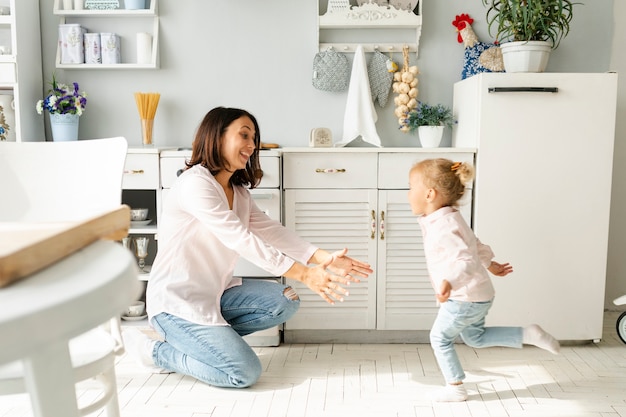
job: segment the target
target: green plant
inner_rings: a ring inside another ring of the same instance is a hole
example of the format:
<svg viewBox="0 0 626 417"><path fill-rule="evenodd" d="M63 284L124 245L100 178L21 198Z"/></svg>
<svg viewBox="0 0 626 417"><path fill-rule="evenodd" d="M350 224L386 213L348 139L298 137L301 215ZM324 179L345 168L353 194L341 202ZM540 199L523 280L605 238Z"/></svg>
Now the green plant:
<svg viewBox="0 0 626 417"><path fill-rule="evenodd" d="M455 121L453 117L451 109L441 104L431 105L420 101L415 109L408 113L406 119L406 125L409 129L412 132L421 126L442 126L451 127Z"/></svg>
<svg viewBox="0 0 626 417"><path fill-rule="evenodd" d="M487 14L487 19L489 34L494 36L492 32L495 28L495 37L499 41L549 41L553 49L557 48L562 40L569 32L572 18L573 6L580 3L575 3L570 0L482 0L484 5L488 7Z"/></svg>

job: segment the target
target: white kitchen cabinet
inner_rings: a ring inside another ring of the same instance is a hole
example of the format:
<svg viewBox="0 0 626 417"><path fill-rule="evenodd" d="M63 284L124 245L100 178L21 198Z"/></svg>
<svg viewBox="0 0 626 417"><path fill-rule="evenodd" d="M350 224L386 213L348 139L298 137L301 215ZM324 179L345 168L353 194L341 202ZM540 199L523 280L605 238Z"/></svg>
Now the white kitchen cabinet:
<svg viewBox="0 0 626 417"><path fill-rule="evenodd" d="M131 222L129 237L133 238L140 237L146 237L150 239L145 271L140 274L140 279L148 280L150 269L158 248L157 233L158 218L161 210L161 194L159 164L160 152L159 148L129 148L126 159L122 187L122 202L133 208L148 208L148 217L150 221L147 225L140 222ZM131 242L131 250L136 249Z"/></svg>
<svg viewBox="0 0 626 417"><path fill-rule="evenodd" d="M3 52L0 56L0 95L12 97L1 101L10 105L11 99L14 100L14 110L9 108L3 110L5 120L9 126L7 140L18 141L41 141L45 140L43 117L37 114L35 108L36 102L42 98L42 80L41 41L39 19L39 3L21 0L0 0L0 6L5 14L0 15L0 44L3 48Z"/></svg>
<svg viewBox="0 0 626 417"><path fill-rule="evenodd" d="M505 74L478 74L454 85L454 114L458 121L453 132L453 146L477 147L473 226L480 240L491 246L499 262L511 262L515 272L504 278L493 278L497 296L487 320L487 325L527 325L535 321L560 340L598 340L602 335L616 106L617 73L592 74L527 73Z"/></svg>
<svg viewBox="0 0 626 417"><path fill-rule="evenodd" d="M121 63L115 64L93 64L89 63L75 64L61 64L61 52L57 47L56 68L71 69L159 69L159 31L158 0L145 0L149 7L145 9L127 9L121 8L106 10L94 9L66 10L62 9L63 0L54 0L53 9L54 15L60 16L60 24L73 23L78 23L90 33L115 33L120 37L121 47ZM151 60L147 63L137 63L137 36L139 32L150 34L152 39L151 52ZM58 32L53 35L58 37Z"/></svg>
<svg viewBox="0 0 626 417"><path fill-rule="evenodd" d="M409 168L419 160L438 157L473 162L474 154L470 149L441 148L430 150L419 148L346 148L322 150L283 149L284 224L317 246L330 251L335 251L347 246L350 256L369 262L375 273L360 283L349 285L350 296L332 307L302 284L290 282L299 293L301 300L300 311L285 324L285 340L297 341L302 330L324 331L343 330L365 331L370 336L377 331L400 330L427 330L433 322L437 308L427 272L421 242L421 233L416 217L411 212L407 197ZM471 214L471 190L467 191L468 198L461 208L469 223ZM332 334L333 340L342 340L342 332Z"/></svg>

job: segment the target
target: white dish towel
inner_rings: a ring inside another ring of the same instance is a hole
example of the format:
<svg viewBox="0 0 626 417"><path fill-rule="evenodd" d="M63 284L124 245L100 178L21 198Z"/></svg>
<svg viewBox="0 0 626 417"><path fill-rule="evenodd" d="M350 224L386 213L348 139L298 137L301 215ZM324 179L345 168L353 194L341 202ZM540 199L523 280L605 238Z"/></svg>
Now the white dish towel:
<svg viewBox="0 0 626 417"><path fill-rule="evenodd" d="M364 52L362 46L358 45L355 51L351 75L344 118L343 139L336 146L344 146L360 136L366 142L379 147L382 145L376 129L377 114L372 100L366 61Z"/></svg>

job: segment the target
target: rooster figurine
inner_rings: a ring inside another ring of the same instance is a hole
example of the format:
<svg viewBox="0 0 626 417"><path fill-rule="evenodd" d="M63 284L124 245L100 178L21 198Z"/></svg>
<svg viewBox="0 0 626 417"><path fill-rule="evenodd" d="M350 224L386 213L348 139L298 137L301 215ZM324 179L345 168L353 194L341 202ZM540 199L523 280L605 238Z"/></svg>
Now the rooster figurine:
<svg viewBox="0 0 626 417"><path fill-rule="evenodd" d="M503 72L504 68L501 50L497 44L480 42L477 37L471 26L474 20L467 14L456 15L455 19L451 24L457 28L459 43L464 43L464 63L462 73L462 79L464 79L481 72Z"/></svg>

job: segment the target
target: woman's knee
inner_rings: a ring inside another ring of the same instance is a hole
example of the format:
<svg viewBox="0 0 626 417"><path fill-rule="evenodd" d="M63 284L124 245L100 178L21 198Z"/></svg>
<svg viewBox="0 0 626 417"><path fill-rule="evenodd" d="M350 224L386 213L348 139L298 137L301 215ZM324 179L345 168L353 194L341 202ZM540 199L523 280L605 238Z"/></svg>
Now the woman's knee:
<svg viewBox="0 0 626 417"><path fill-rule="evenodd" d="M286 286L283 291L284 301L281 306L279 311L276 313L276 317L279 317L283 322L286 321L294 315L298 311L300 304L300 299L296 291L292 287Z"/></svg>
<svg viewBox="0 0 626 417"><path fill-rule="evenodd" d="M254 385L260 377L262 373L262 368L261 363L257 356L242 365L240 368L232 370L228 378L232 388L245 388Z"/></svg>

